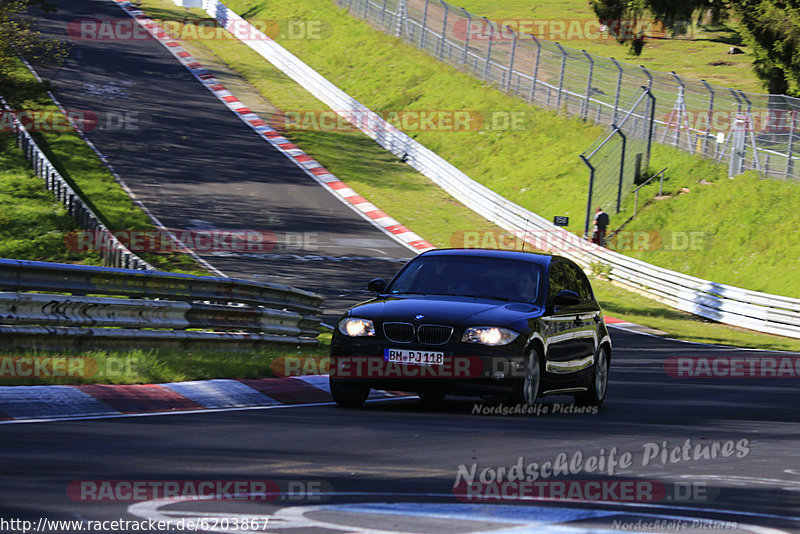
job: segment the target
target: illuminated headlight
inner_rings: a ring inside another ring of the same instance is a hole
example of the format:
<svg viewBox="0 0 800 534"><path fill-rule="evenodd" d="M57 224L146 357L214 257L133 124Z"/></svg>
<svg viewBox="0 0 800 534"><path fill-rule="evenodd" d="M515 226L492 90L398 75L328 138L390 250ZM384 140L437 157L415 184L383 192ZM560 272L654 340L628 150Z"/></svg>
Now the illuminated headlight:
<svg viewBox="0 0 800 534"><path fill-rule="evenodd" d="M476 343L485 345L494 346L506 345L514 341L520 334L509 329L498 327L470 327L465 330L462 340L462 342Z"/></svg>
<svg viewBox="0 0 800 534"><path fill-rule="evenodd" d="M338 326L339 331L343 334L350 337L371 336L375 336L375 330L372 320L348 317L339 321Z"/></svg>

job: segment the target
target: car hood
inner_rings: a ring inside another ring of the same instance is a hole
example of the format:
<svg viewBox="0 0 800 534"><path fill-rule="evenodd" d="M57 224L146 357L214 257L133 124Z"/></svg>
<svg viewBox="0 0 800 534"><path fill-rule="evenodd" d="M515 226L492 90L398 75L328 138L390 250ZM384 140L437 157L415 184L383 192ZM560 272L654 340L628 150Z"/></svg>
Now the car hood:
<svg viewBox="0 0 800 534"><path fill-rule="evenodd" d="M348 312L348 316L361 317L384 322L388 321L419 322L430 324L465 325L478 325L507 324L519 320L528 319L543 314L543 307L532 304L507 302L484 298L432 295L415 295L411 296L402 296L380 297L353 307ZM420 314L425 316L415 321L415 316Z"/></svg>

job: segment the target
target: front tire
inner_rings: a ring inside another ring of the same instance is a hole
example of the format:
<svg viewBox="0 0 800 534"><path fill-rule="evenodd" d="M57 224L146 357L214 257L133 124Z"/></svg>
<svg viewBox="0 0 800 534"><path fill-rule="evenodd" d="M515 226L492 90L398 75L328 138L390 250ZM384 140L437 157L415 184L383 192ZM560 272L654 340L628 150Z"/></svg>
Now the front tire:
<svg viewBox="0 0 800 534"><path fill-rule="evenodd" d="M531 348L526 357L525 374L519 385L516 401L526 406L533 406L536 402L541 391L541 383L542 379L540 354L537 348Z"/></svg>
<svg viewBox="0 0 800 534"><path fill-rule="evenodd" d="M351 408L358 408L366 401L371 389L368 384L347 380L342 380L330 379L330 388L333 399L339 406Z"/></svg>
<svg viewBox="0 0 800 534"><path fill-rule="evenodd" d="M608 348L604 346L599 350L590 386L587 392L575 396L575 403L580 406L601 406L606 395L609 369L609 359Z"/></svg>

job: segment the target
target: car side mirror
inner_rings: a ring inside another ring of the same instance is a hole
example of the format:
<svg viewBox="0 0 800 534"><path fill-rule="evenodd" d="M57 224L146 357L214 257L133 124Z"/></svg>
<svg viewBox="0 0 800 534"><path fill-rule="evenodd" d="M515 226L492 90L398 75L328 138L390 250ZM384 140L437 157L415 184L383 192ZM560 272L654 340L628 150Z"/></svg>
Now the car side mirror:
<svg viewBox="0 0 800 534"><path fill-rule="evenodd" d="M386 286L386 281L381 278L376 278L369 281L367 285L367 290L377 293L381 293L385 290Z"/></svg>
<svg viewBox="0 0 800 534"><path fill-rule="evenodd" d="M572 291L568 290L560 290L556 295L553 300L553 305L567 306L579 304L582 301L580 296L576 293Z"/></svg>

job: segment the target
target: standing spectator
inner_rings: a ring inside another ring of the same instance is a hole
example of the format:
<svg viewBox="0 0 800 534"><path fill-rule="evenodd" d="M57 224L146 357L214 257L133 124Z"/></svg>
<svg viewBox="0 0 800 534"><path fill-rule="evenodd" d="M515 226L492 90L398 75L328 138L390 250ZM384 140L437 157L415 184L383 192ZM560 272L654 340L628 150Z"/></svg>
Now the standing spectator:
<svg viewBox="0 0 800 534"><path fill-rule="evenodd" d="M607 227L610 221L608 214L603 211L601 207L597 207L595 217L594 216L595 234L596 238L592 241L601 246L605 246L605 239Z"/></svg>

